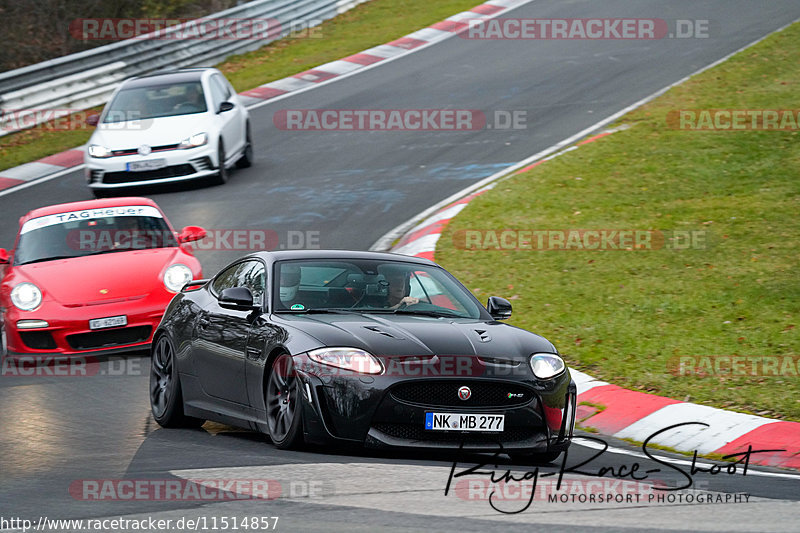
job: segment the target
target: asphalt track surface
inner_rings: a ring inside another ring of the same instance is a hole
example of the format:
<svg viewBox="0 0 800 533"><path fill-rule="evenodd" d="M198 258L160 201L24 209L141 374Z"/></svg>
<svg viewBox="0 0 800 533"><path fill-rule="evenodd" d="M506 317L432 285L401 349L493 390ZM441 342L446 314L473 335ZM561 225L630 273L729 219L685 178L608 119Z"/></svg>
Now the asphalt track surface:
<svg viewBox="0 0 800 533"><path fill-rule="evenodd" d="M163 208L175 226L194 224L216 229L275 230L285 246L288 232L318 232L320 247L366 249L384 233L438 201L508 165L548 147L799 17L800 5L795 1L642 1L637 3L613 1L534 1L503 16L527 18L575 18L614 17L710 20L710 38L648 41L471 41L456 37L365 72L252 110L256 159L253 168L235 171L226 186L144 191ZM104 362L93 377L3 377L0 386L0 517L88 518L127 515L171 517L280 516L279 530L286 531L483 531L501 527L507 531L530 531L534 524L557 530L618 531L622 530L785 531L798 528L800 479L765 468L751 468L748 475L695 475L695 488L716 493L748 493L748 504L554 504L537 501L523 513L508 515L495 512L486 500L466 501L452 493L443 496L453 456L437 454L382 454L357 450L278 451L262 435L209 424L201 430L160 430L151 418L147 394L148 359L134 357ZM490 118L494 111L527 111L527 129L489 129L465 132L292 132L275 129L271 118L279 109L482 109ZM81 479L167 479L220 477L279 479L284 497L270 502L82 501L69 495L70 484ZM39 206L91 198L80 170L62 177L0 197L0 246L11 247L20 215ZM586 470L641 463L641 470L661 468L649 477L674 486L686 478L676 470L639 456L607 452ZM197 252L209 275L244 252L218 250ZM568 466L589 458L596 452L582 445L572 447ZM630 443L610 442L618 451L640 453ZM303 496L303 485L323 488L313 497ZM511 465L499 459L500 473ZM566 480L584 479L568 472ZM467 457L462 465L482 459Z"/></svg>

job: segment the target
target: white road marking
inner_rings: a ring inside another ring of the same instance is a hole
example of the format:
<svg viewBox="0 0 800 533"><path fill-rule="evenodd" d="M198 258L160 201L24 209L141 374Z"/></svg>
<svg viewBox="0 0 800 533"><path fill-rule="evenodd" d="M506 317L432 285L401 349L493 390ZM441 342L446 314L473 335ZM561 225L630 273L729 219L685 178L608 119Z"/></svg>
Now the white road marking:
<svg viewBox="0 0 800 533"><path fill-rule="evenodd" d="M751 464L748 469L748 475L789 479L800 481L800 474L793 474L789 473L760 471ZM606 449L606 453L612 453L632 456L644 459L650 459L642 452L629 450L612 446L610 446ZM691 466L692 461L670 457L654 453L650 453L652 457L668 463L685 466ZM603 448L601 444L593 441L585 440L580 440L581 436L576 436L572 445L582 446L587 448L599 450ZM696 466L708 469L713 464L697 461ZM724 462L719 463L724 465Z"/></svg>

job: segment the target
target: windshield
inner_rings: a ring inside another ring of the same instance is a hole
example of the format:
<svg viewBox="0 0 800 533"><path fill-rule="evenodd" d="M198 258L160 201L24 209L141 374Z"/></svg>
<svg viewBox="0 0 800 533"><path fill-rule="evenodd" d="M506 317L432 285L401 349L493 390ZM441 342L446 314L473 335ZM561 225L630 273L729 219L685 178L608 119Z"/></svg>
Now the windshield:
<svg viewBox="0 0 800 533"><path fill-rule="evenodd" d="M177 239L163 218L159 210L150 206L122 206L118 207L69 212L35 218L28 221L22 226L14 257L14 265L20 265L43 261L123 251L170 247L178 246Z"/></svg>
<svg viewBox="0 0 800 533"><path fill-rule="evenodd" d="M275 266L273 297L273 308L277 312L304 313L329 311L334 312L405 313L432 316L479 319L482 315L480 306L468 291L443 269L437 267L394 261L355 260L341 261L298 260L278 262Z"/></svg>
<svg viewBox="0 0 800 533"><path fill-rule="evenodd" d="M108 105L103 122L108 123L124 122L130 120L148 119L205 112L207 108L202 84L198 81L125 89L121 90Z"/></svg>

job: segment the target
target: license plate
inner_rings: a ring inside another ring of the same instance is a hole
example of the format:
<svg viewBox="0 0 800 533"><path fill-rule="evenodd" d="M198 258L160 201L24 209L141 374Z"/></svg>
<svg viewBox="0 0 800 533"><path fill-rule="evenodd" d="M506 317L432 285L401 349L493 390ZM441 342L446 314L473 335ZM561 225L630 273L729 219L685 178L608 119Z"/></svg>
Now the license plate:
<svg viewBox="0 0 800 533"><path fill-rule="evenodd" d="M166 159L154 159L150 160L140 161L127 163L127 170L132 172L154 170L160 169L166 167L167 165Z"/></svg>
<svg viewBox="0 0 800 533"><path fill-rule="evenodd" d="M448 430L486 432L496 432L503 431L504 427L504 415L488 414L463 414L426 412L425 427L426 430Z"/></svg>
<svg viewBox="0 0 800 533"><path fill-rule="evenodd" d="M121 315L122 316L107 317L103 318L91 319L89 322L89 326L92 330L123 326L127 326L127 316Z"/></svg>

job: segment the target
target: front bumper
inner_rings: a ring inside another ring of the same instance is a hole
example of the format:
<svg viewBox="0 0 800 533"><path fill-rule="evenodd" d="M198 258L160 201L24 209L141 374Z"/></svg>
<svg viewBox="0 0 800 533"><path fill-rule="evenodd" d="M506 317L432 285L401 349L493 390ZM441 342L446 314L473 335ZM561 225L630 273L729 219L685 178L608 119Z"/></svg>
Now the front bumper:
<svg viewBox="0 0 800 533"><path fill-rule="evenodd" d="M164 184L204 178L218 174L217 148L208 144L196 148L181 150L175 149L157 152L144 156L138 154L117 156L106 158L96 158L85 156L87 182L92 189L115 189L134 186ZM159 169L143 171L127 171L128 163L153 160L164 159L167 166Z"/></svg>
<svg viewBox="0 0 800 533"><path fill-rule="evenodd" d="M60 355L111 354L146 348L150 343L154 332L173 294L163 290L153 294L105 303L92 302L92 304L69 307L60 305L52 301L46 301L37 311L23 312L13 308L7 310L4 322L8 355ZM93 330L89 328L89 319L126 315L127 326ZM49 325L43 328L20 329L15 326L19 320L45 320Z"/></svg>
<svg viewBox="0 0 800 533"><path fill-rule="evenodd" d="M501 451L531 453L566 450L571 443L575 421L576 387L568 372L546 382L484 378L452 378L429 380L388 378L384 376L322 377L306 372L300 372L307 399L305 425L307 438L312 442L357 441L371 448L401 448L462 449L477 451ZM509 405L499 403L488 405L444 405L400 397L396 393L400 387L424 382L429 385L452 387L469 386L475 389L488 386L504 387L527 391L526 400ZM505 414L505 426L502 432L433 431L424 429L426 412Z"/></svg>

